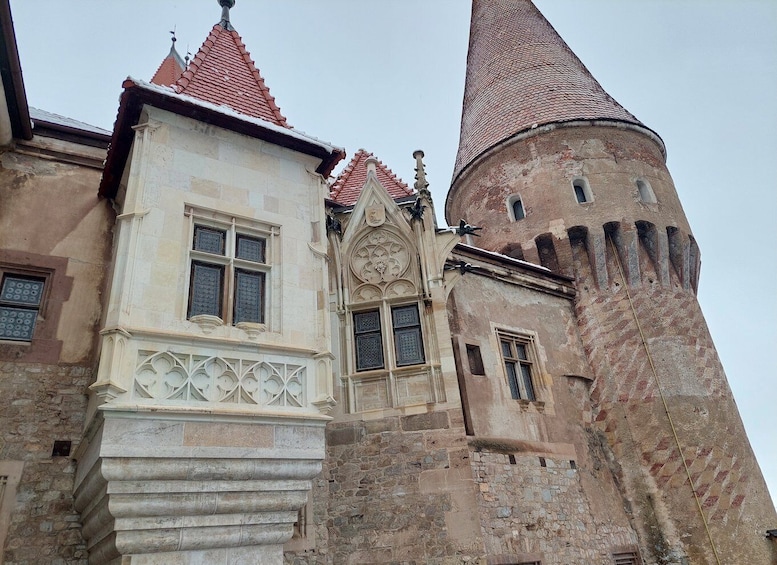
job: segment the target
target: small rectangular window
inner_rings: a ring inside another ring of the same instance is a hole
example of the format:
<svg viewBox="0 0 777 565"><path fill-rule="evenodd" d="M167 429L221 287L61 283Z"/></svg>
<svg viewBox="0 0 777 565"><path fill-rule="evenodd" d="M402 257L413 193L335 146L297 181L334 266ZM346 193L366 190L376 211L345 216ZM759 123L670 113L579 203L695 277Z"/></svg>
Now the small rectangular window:
<svg viewBox="0 0 777 565"><path fill-rule="evenodd" d="M424 356L419 313L417 305L404 306L392 308L392 313L396 360L397 366L403 366L416 364L420 364L424 362Z"/></svg>
<svg viewBox="0 0 777 565"><path fill-rule="evenodd" d="M354 326L356 357L356 367L357 371L383 368L384 364L382 340L380 314L378 310L354 313Z"/></svg>
<svg viewBox="0 0 777 565"><path fill-rule="evenodd" d="M25 342L31 342L33 337L36 322L42 302L45 283L45 279L4 272L0 289L0 339Z"/></svg>
<svg viewBox="0 0 777 565"><path fill-rule="evenodd" d="M476 345L466 344L466 348L470 371L474 375L485 375L485 372L481 354L480 347Z"/></svg>
<svg viewBox="0 0 777 565"><path fill-rule="evenodd" d="M529 355L529 349L532 345L531 337L518 336L500 333L499 336L501 352L512 398L532 401L536 400L534 385L533 355Z"/></svg>

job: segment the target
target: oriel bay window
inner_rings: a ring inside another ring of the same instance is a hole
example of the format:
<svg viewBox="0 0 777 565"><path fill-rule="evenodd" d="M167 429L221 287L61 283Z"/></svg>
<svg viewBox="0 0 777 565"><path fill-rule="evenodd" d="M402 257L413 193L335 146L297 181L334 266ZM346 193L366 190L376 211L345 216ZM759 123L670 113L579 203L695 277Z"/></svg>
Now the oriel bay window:
<svg viewBox="0 0 777 565"><path fill-rule="evenodd" d="M233 225L225 228L203 225L195 225L191 255L191 268L188 313L189 318L201 315L217 316L227 324L237 324L243 322L264 323L266 305L267 243L265 238L237 231Z"/></svg>
<svg viewBox="0 0 777 565"><path fill-rule="evenodd" d="M424 349L418 304L410 304L353 313L356 371L362 371L386 368L386 358L391 358L390 366L401 367L425 363ZM392 355L384 355L384 348L390 349Z"/></svg>

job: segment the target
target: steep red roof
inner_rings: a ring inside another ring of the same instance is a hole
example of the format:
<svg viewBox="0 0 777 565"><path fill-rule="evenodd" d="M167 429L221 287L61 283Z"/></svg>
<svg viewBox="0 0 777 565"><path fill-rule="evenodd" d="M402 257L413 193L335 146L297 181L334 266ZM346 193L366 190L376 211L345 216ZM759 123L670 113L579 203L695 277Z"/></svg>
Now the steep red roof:
<svg viewBox="0 0 777 565"><path fill-rule="evenodd" d="M578 120L602 119L643 125L630 113L609 96L530 0L512 0L508 2L495 2L491 0L473 0L472 16L459 149L454 170L453 180L476 158L487 149L521 131L546 124Z"/></svg>
<svg viewBox="0 0 777 565"><path fill-rule="evenodd" d="M150 82L154 84L165 86L171 86L180 78L185 69L185 63L177 52L173 43L169 53L162 62L152 78Z"/></svg>
<svg viewBox="0 0 777 565"><path fill-rule="evenodd" d="M286 121L244 45L240 36L234 29L228 29L221 24L216 24L187 69L174 85L175 91L217 105L226 106L244 115L263 119L280 126L289 127Z"/></svg>
<svg viewBox="0 0 777 565"><path fill-rule="evenodd" d="M359 149L352 159L339 175L332 185L330 192L331 199L342 205L352 205L356 203L367 178L366 160L370 157L376 158L373 154L368 152L363 149ZM393 199L403 198L415 194L412 190L387 167L379 160L376 166L376 175L379 182Z"/></svg>

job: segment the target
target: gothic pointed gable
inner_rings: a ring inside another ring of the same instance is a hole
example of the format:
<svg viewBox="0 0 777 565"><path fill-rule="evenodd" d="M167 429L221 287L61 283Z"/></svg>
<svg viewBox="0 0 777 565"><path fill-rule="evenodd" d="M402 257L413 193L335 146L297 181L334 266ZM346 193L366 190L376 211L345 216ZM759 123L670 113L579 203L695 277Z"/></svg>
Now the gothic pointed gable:
<svg viewBox="0 0 777 565"><path fill-rule="evenodd" d="M172 86L181 76L186 68L185 62L180 56L175 48L175 43L173 42L169 53L162 62L150 81L153 84L164 86Z"/></svg>
<svg viewBox="0 0 777 565"><path fill-rule="evenodd" d="M600 120L625 122L644 127L639 120L624 108L605 91L530 0L473 0L471 27L459 147L453 175L454 179L483 152L519 133L543 125L581 120Z"/></svg>
<svg viewBox="0 0 777 565"><path fill-rule="evenodd" d="M367 180L367 171L366 162L369 157L375 158L373 154L360 148L350 162L343 170L333 183L330 192L330 198L339 204L349 206L356 203ZM412 196L414 192L385 165L379 159L376 164L376 178L391 198L396 199Z"/></svg>
<svg viewBox="0 0 777 565"><path fill-rule="evenodd" d="M279 126L290 127L286 121L249 54L239 34L231 25L225 26L220 23L215 25L187 69L174 84L175 91L219 106L225 106L241 114L265 120Z"/></svg>

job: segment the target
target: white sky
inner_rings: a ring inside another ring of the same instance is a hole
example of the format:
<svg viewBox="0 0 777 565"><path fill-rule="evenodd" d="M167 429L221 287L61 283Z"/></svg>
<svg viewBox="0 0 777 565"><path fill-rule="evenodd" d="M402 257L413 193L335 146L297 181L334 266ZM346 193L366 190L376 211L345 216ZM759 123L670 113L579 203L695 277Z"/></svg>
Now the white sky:
<svg viewBox="0 0 777 565"><path fill-rule="evenodd" d="M535 0L536 4L608 92L666 142L669 167L703 255L699 297L759 462L777 503L777 354L777 254L774 247L777 198L777 3L772 0ZM373 152L409 184L413 184L413 149L422 148L437 209L441 214L457 148L471 6L467 0L285 0L238 0L231 18L290 125L347 149L349 159L360 146ZM179 53L196 52L221 13L216 0L11 0L18 45L30 105L112 130L122 81L128 75L149 80L170 47L168 30L177 29Z"/></svg>

